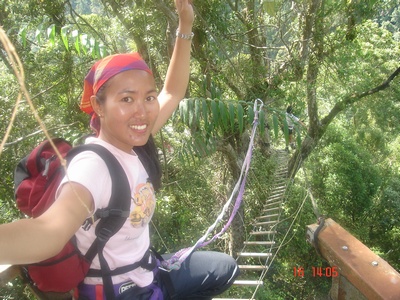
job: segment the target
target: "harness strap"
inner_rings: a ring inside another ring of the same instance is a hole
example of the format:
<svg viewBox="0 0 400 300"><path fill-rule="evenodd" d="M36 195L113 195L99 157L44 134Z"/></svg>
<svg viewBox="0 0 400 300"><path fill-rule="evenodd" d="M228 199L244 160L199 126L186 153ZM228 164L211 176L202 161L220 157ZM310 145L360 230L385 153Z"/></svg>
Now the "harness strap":
<svg viewBox="0 0 400 300"><path fill-rule="evenodd" d="M108 300L113 300L115 297L112 280L110 274L110 269L104 256L103 249L110 238L119 231L125 222L124 212L129 211L131 194L129 182L124 170L114 155L101 145L93 144L87 144L71 149L68 153L68 159L83 151L93 151L103 159L107 166L111 177L111 196L108 208L109 215L99 220L95 230L96 238L94 242L89 249L85 257L90 263L97 253L99 260L101 269L104 288L104 293Z"/></svg>
<svg viewBox="0 0 400 300"><path fill-rule="evenodd" d="M157 262L150 251L151 250L147 250L144 256L143 256L141 260L129 265L116 268L116 269L108 271L107 276L113 276L127 273L139 267L141 267L150 271L155 270L153 269L157 266ZM97 269L90 269L87 274L87 277L102 277L105 273L101 270Z"/></svg>
<svg viewBox="0 0 400 300"><path fill-rule="evenodd" d="M166 288L169 298L167 299L175 300L178 298L177 297L174 286L173 287L172 281L169 275L169 271L162 268L162 262L165 262L164 258L152 247L150 249L155 256L159 262L158 269L157 267L156 272L160 272L159 275L162 281Z"/></svg>

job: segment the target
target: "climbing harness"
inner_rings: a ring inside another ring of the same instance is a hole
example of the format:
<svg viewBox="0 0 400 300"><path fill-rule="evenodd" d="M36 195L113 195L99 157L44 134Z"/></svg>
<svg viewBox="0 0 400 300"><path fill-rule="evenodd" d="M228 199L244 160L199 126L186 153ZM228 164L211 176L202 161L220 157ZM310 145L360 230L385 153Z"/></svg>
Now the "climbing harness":
<svg viewBox="0 0 400 300"><path fill-rule="evenodd" d="M221 212L214 223L210 226L204 235L191 247L182 249L177 252L168 260L162 261L160 268L165 271L170 271L179 269L184 260L194 251L211 243L220 237L227 231L240 207L243 197L247 176L251 162L254 140L259 119L259 114L264 105L262 99L256 99L254 103L254 116L253 125L248 148L241 170L239 178L230 197L223 207ZM226 212L230 206L234 197L237 194L234 207L229 219L220 232L216 234L206 242L207 237L216 227L222 220Z"/></svg>

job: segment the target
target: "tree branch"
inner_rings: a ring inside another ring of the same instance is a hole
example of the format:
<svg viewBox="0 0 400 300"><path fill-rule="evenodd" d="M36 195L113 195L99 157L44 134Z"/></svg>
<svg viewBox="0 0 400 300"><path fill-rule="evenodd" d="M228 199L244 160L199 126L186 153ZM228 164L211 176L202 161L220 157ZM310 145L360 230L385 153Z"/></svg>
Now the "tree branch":
<svg viewBox="0 0 400 300"><path fill-rule="evenodd" d="M366 97L387 89L395 78L400 75L400 67L398 67L383 83L365 92L358 94L353 94L348 96L344 99L336 104L332 109L328 115L321 121L321 125L325 127L329 125L337 115L341 112L347 107L357 102Z"/></svg>
<svg viewBox="0 0 400 300"><path fill-rule="evenodd" d="M19 138L14 141L7 143L4 144L4 148L5 147L11 146L30 138L34 136L42 133L44 131L41 129L39 130L38 130L25 136ZM55 130L61 129L62 128L69 127L77 123L78 122L74 122L74 123L58 126L47 130L49 132Z"/></svg>

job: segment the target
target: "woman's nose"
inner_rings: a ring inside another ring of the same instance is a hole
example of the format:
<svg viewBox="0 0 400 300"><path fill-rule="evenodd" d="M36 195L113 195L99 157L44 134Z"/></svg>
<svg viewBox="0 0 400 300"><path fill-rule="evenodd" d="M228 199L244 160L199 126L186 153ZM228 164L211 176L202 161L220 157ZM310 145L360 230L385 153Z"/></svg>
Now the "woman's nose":
<svg viewBox="0 0 400 300"><path fill-rule="evenodd" d="M136 101L134 105L133 112L135 116L139 116L141 117L145 115L146 114L146 110L144 101Z"/></svg>

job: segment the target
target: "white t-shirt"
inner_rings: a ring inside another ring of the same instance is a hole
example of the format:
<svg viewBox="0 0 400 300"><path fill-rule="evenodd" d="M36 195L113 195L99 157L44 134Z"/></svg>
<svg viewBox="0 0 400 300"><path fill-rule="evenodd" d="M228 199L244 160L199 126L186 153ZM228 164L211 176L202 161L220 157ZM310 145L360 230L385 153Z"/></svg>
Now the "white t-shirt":
<svg viewBox="0 0 400 300"><path fill-rule="evenodd" d="M119 232L109 239L104 249L104 255L111 270L119 267L128 265L140 260L150 245L149 232L149 224L155 209L156 200L153 186L148 180L148 175L138 157L133 151L129 154L97 138L88 138L86 143L95 143L103 146L113 153L122 166L127 175L131 191L131 205L129 217ZM85 151L75 156L69 164L67 174L61 183L58 191L68 180L79 183L89 190L94 200L94 210L107 207L111 196L111 179L107 166L101 157L91 151ZM153 273L140 267L128 273L112 277L115 284L131 280L140 286L146 286L153 281ZM95 228L96 222L87 232L81 228L76 234L78 247L82 253L86 253L95 238ZM88 284L102 284L101 278L89 277L83 281ZM101 269L97 255L92 262L91 269Z"/></svg>
<svg viewBox="0 0 400 300"><path fill-rule="evenodd" d="M293 126L294 128L295 123L299 122L299 118L290 113L286 113L286 119L289 129L293 129Z"/></svg>

